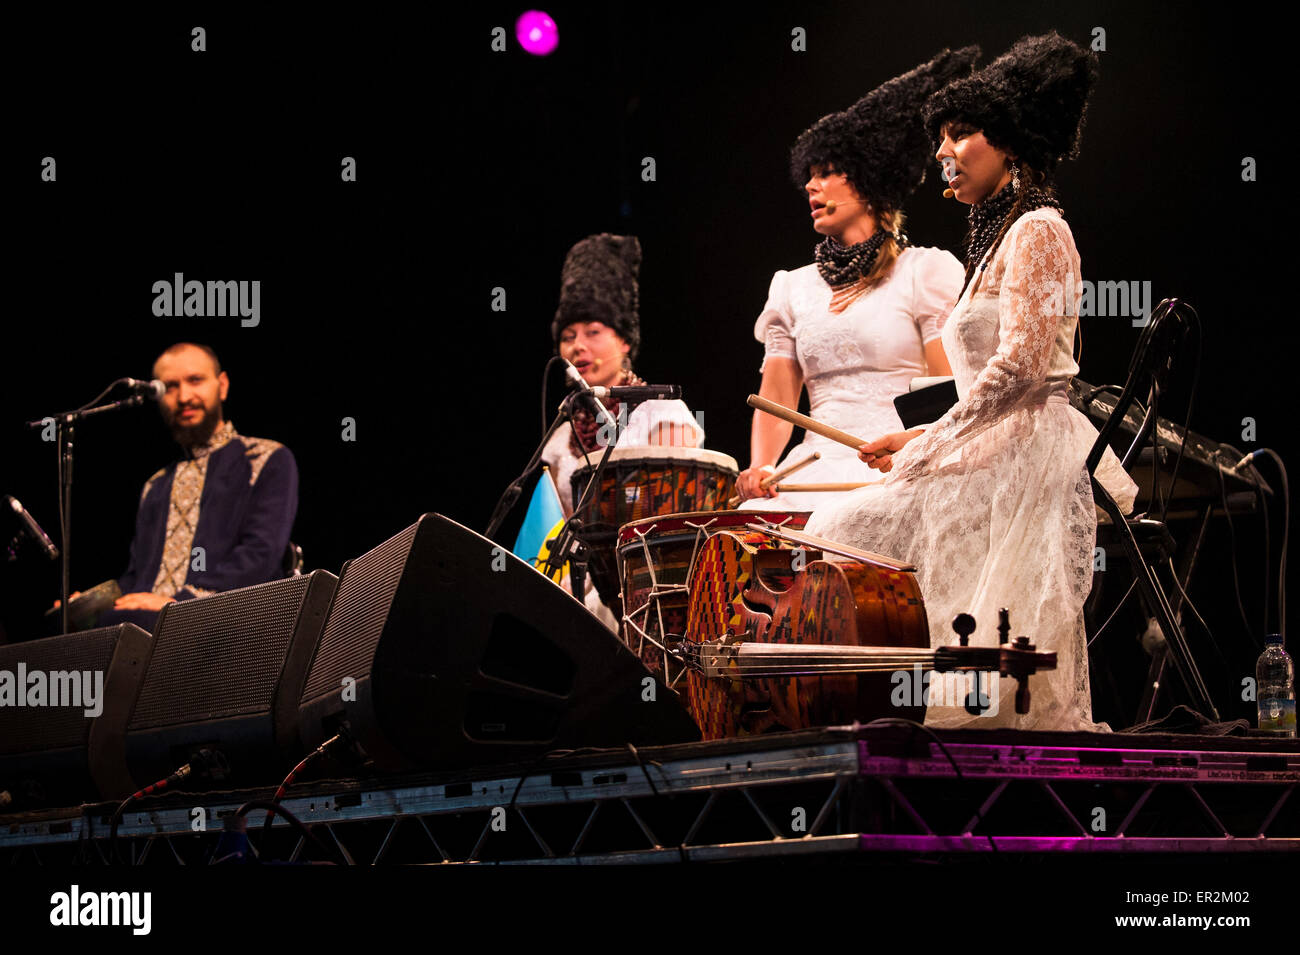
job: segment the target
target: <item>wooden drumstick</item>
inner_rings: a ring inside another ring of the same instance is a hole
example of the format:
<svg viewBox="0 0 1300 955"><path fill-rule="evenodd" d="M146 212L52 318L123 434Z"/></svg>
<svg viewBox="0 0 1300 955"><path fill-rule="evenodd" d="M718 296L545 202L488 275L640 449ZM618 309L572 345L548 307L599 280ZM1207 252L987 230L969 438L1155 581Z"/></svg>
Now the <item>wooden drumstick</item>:
<svg viewBox="0 0 1300 955"><path fill-rule="evenodd" d="M764 478L760 482L760 488L766 489L783 478L820 459L820 452L814 452L809 457L797 463L791 465ZM728 500L728 508L735 508L741 501L740 495L736 495Z"/></svg>
<svg viewBox="0 0 1300 955"><path fill-rule="evenodd" d="M879 481L862 482L818 483L776 485L777 493L796 492L829 492L854 490L862 487L884 483L883 479Z"/></svg>
<svg viewBox="0 0 1300 955"><path fill-rule="evenodd" d="M857 450L868 442L864 439L832 427L768 399L758 395L751 394L746 401L749 406L777 417L827 438Z"/></svg>

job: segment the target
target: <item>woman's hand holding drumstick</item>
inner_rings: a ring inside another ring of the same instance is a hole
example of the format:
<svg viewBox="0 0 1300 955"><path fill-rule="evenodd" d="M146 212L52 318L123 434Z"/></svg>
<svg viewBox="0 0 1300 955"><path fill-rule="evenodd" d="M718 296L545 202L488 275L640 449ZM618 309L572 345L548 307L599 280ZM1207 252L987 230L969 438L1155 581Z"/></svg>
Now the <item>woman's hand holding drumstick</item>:
<svg viewBox="0 0 1300 955"><path fill-rule="evenodd" d="M892 455L901 449L905 444L923 433L923 429L891 433L870 441L832 427L784 406L757 395L750 395L747 402L750 406L855 449L859 454L859 458L873 468L887 473L892 467Z"/></svg>
<svg viewBox="0 0 1300 955"><path fill-rule="evenodd" d="M864 444L859 449L859 458L870 467L888 473L892 468L892 455L903 448L905 444L924 433L922 428L908 431L891 433Z"/></svg>
<svg viewBox="0 0 1300 955"><path fill-rule="evenodd" d="M782 470L773 472L759 482L759 490L766 491L787 476L820 459L820 452L815 452L800 462L788 466ZM742 495L738 494L728 500L728 507L734 508L743 501Z"/></svg>

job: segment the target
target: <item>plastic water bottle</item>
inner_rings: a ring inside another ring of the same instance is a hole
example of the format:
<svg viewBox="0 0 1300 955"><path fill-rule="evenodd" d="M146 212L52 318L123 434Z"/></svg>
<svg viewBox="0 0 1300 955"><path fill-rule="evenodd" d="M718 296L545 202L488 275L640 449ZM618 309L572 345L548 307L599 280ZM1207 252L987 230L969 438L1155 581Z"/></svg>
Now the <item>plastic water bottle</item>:
<svg viewBox="0 0 1300 955"><path fill-rule="evenodd" d="M1267 639L1265 649L1257 661L1256 674L1258 721L1259 730L1268 735L1295 738L1297 733L1293 662L1283 647L1281 635L1269 635Z"/></svg>

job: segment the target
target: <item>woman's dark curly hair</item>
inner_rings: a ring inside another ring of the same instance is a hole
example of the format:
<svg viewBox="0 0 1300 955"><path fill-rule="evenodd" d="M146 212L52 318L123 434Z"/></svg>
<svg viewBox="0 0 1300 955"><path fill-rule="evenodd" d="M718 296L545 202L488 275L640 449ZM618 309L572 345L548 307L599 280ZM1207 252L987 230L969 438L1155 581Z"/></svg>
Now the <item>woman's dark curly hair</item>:
<svg viewBox="0 0 1300 955"><path fill-rule="evenodd" d="M969 73L980 52L978 47L972 46L955 51L946 49L926 63L875 88L847 110L825 115L800 135L791 150L790 173L796 187L802 189L814 167L829 167L843 173L855 190L879 212L901 210L904 201L922 183L932 149L922 117L922 107L930 95L954 79Z"/></svg>
<svg viewBox="0 0 1300 955"><path fill-rule="evenodd" d="M959 121L983 132L989 143L1049 178L1061 160L1076 157L1085 119L1087 102L1099 74L1097 55L1054 33L1024 37L994 61L968 77L954 81L931 96L924 107L925 126L932 141L937 141L945 124Z"/></svg>

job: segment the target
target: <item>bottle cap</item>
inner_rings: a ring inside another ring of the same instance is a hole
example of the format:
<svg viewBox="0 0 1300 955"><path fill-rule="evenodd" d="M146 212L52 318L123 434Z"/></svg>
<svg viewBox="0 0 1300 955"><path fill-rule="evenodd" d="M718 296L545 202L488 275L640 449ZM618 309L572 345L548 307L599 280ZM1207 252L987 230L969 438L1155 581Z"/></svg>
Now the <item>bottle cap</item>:
<svg viewBox="0 0 1300 955"><path fill-rule="evenodd" d="M1266 636L1266 645L1282 645L1283 642L1281 634L1271 634Z"/></svg>

